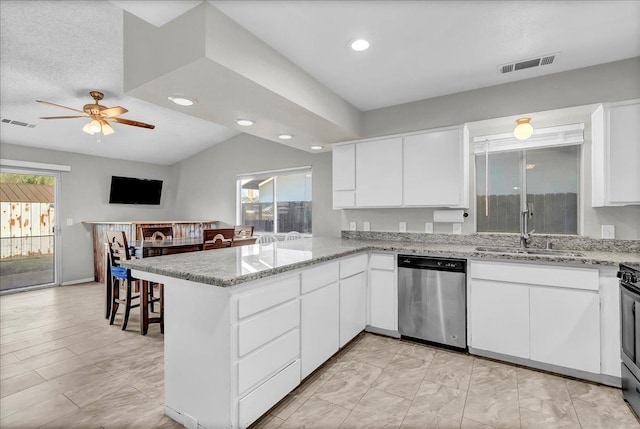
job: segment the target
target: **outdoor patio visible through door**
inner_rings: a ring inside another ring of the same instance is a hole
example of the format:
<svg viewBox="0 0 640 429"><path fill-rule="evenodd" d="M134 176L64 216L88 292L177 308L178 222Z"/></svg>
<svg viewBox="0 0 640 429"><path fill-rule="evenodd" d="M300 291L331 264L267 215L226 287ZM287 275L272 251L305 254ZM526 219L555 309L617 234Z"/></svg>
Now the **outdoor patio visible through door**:
<svg viewBox="0 0 640 429"><path fill-rule="evenodd" d="M2 169L0 173L0 244L0 291L56 283L55 256L55 203L57 175L28 174L19 173Z"/></svg>

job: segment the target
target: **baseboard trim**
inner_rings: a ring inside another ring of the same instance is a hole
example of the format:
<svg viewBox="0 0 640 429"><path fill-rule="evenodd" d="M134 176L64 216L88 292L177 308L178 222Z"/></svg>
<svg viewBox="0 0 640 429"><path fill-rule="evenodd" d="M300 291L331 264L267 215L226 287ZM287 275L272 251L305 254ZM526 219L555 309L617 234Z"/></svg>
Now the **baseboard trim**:
<svg viewBox="0 0 640 429"><path fill-rule="evenodd" d="M613 376L605 374L598 374L580 370L540 362L518 357L511 356L484 350L469 347L469 353L475 355L497 360L503 361L519 365L553 373L590 381L609 386L621 388L621 381L620 377Z"/></svg>
<svg viewBox="0 0 640 429"><path fill-rule="evenodd" d="M365 327L365 331L373 333L387 336L395 338L400 339L400 335L398 331L390 330L374 327L368 325Z"/></svg>

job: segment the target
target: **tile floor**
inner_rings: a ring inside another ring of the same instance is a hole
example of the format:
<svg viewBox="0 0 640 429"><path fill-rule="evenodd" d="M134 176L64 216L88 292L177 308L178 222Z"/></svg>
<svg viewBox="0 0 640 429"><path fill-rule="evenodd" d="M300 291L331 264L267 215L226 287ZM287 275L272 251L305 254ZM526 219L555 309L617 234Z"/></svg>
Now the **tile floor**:
<svg viewBox="0 0 640 429"><path fill-rule="evenodd" d="M253 425L252 429L277 428L463 428L609 428L640 429L640 425L622 399L619 390L551 375L483 359L370 334L362 334ZM41 290L0 297L0 428L179 428L183 426L163 415L163 339L157 325L152 325L147 336L138 335L138 314L132 316L127 332L109 325L103 317L102 285L90 284Z"/></svg>

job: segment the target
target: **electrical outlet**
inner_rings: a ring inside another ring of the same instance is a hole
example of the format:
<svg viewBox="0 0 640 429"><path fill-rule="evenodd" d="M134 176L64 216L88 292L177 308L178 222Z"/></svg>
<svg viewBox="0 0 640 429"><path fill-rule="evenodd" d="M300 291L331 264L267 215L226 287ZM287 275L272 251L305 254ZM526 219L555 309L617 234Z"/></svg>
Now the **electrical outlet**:
<svg viewBox="0 0 640 429"><path fill-rule="evenodd" d="M399 232L403 233L407 232L407 222L399 222Z"/></svg>
<svg viewBox="0 0 640 429"><path fill-rule="evenodd" d="M460 223L453 223L453 229L452 227L453 234L459 235L462 234L462 224Z"/></svg>
<svg viewBox="0 0 640 429"><path fill-rule="evenodd" d="M197 419L192 416L188 415L190 414L183 413L183 426L188 429L198 429L198 423Z"/></svg>
<svg viewBox="0 0 640 429"><path fill-rule="evenodd" d="M363 231L370 231L370 222L363 222Z"/></svg>
<svg viewBox="0 0 640 429"><path fill-rule="evenodd" d="M356 231L357 229L357 223L355 221L351 221L349 225L350 231Z"/></svg>
<svg viewBox="0 0 640 429"><path fill-rule="evenodd" d="M614 239L615 237L615 226L613 225L601 225L601 229L602 239Z"/></svg>
<svg viewBox="0 0 640 429"><path fill-rule="evenodd" d="M427 233L431 233L431 235L434 231L433 229L434 227L432 222L426 222L425 225L425 232Z"/></svg>

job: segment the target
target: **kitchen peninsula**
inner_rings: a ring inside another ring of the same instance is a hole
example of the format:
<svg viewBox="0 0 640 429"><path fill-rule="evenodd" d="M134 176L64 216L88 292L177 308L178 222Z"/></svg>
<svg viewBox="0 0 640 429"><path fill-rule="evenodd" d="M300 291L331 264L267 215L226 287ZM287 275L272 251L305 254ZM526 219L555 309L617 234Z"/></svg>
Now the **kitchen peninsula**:
<svg viewBox="0 0 640 429"><path fill-rule="evenodd" d="M135 277L165 284L165 413L179 422L197 420L200 426L207 428L248 426L290 392L306 377L365 328L373 331L397 337L396 253L414 253L497 261L514 258L518 263L543 263L542 267L587 271L598 277L598 267L611 269L621 262L640 262L635 240L627 252L585 251L582 257L495 254L478 251L473 244L443 244L395 241L311 238L293 241L165 256L125 262ZM372 288L377 279L387 279L382 295L374 295ZM375 312L381 308L388 313L380 317ZM615 373L603 376L615 378ZM596 380L601 374L592 374ZM391 321L385 325L380 320Z"/></svg>

